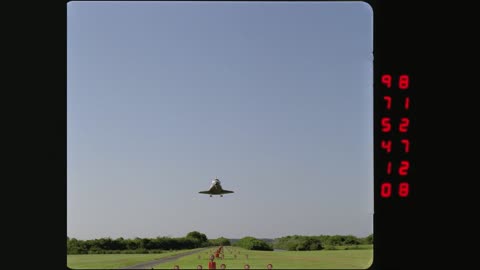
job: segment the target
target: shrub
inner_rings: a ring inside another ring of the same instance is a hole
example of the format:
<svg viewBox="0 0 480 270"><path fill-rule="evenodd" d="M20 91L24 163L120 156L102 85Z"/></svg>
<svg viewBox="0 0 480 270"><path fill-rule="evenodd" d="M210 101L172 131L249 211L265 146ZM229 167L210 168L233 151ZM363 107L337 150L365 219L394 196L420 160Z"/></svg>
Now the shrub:
<svg viewBox="0 0 480 270"><path fill-rule="evenodd" d="M272 247L265 242L261 240L257 239L253 237L244 237L235 243L234 245L237 246L247 249L252 250L266 250L270 251L273 250Z"/></svg>

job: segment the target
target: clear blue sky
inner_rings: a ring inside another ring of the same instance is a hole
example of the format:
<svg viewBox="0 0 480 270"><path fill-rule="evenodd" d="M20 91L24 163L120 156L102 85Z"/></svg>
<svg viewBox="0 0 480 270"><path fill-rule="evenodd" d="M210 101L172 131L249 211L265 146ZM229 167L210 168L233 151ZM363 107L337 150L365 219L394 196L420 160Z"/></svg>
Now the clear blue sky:
<svg viewBox="0 0 480 270"><path fill-rule="evenodd" d="M103 237L132 237L183 236L194 230L207 234L208 238L277 237L288 235L352 234L363 237L373 232L373 13L369 5L362 2L263 2L204 2L68 2L67 37L67 152L67 232L69 237L88 239ZM218 177L225 189L234 190L234 194L211 198L197 192L207 189L212 179Z"/></svg>

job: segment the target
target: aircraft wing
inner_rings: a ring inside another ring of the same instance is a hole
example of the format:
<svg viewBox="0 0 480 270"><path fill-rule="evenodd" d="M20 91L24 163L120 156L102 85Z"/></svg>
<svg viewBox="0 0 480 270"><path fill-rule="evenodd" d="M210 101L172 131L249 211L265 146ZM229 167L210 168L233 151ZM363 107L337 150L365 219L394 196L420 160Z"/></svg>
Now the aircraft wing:
<svg viewBox="0 0 480 270"><path fill-rule="evenodd" d="M205 194L211 194L211 192L209 191L201 191L198 193Z"/></svg>
<svg viewBox="0 0 480 270"><path fill-rule="evenodd" d="M235 193L232 191L226 190L222 190L222 193L224 194L231 193Z"/></svg>

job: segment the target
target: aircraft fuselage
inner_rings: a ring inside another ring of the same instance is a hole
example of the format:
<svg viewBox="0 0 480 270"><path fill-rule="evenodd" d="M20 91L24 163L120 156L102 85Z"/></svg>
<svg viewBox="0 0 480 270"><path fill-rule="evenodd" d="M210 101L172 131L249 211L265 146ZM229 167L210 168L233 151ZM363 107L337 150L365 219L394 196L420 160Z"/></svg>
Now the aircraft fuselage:
<svg viewBox="0 0 480 270"><path fill-rule="evenodd" d="M223 194L233 193L233 191L225 190L223 189L219 180L218 179L214 179L216 180L213 180L208 191L202 191L198 193L209 194L211 198L212 195L219 195L223 198Z"/></svg>

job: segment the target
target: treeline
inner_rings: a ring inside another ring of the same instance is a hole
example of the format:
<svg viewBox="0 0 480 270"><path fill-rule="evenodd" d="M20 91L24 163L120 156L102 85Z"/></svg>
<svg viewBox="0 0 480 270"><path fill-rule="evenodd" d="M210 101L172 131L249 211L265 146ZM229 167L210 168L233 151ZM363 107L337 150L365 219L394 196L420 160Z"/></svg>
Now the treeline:
<svg viewBox="0 0 480 270"><path fill-rule="evenodd" d="M208 239L206 235L196 231L188 233L185 237L175 238L167 237L126 239L122 238L113 239L109 238L103 238L91 240L78 240L74 238L67 238L67 254L99 254L122 253L159 253L171 250L193 249L196 248L214 246L228 246L232 244L229 239L222 237L215 239ZM306 236L296 235L277 238L270 244L263 240L248 236L235 241L233 245L251 250L267 250L280 249L294 251L312 250L333 249L337 249L341 247L373 244L373 234L363 238L358 237L351 235L334 235Z"/></svg>
<svg viewBox="0 0 480 270"><path fill-rule="evenodd" d="M372 234L364 238L360 238L352 235L339 235L301 236L299 235L287 236L275 239L273 243L273 248L278 249L282 249L292 251L313 250L332 249L336 249L341 246L353 246L365 244L373 244L373 234Z"/></svg>
<svg viewBox="0 0 480 270"><path fill-rule="evenodd" d="M269 251L273 250L273 247L264 241L256 238L247 236L247 237L242 238L234 243L233 245L236 246L251 250L269 250Z"/></svg>
<svg viewBox="0 0 480 270"><path fill-rule="evenodd" d="M139 238L129 239L119 238L115 239L107 238L103 238L91 240L78 240L74 238L67 238L67 254L99 254L122 253L160 253L169 250L173 250L190 249L203 247L223 245L225 246L230 245L229 240L223 237L209 240L206 235L195 231L188 233L185 237L175 238L168 237L146 238Z"/></svg>

